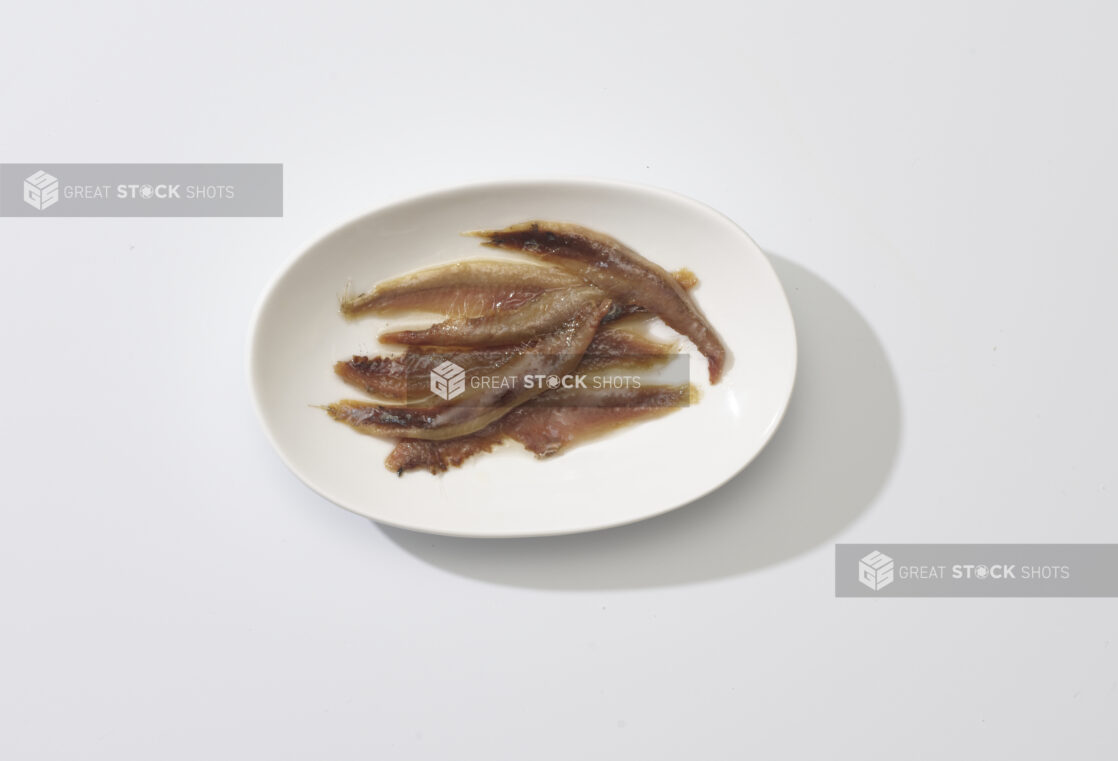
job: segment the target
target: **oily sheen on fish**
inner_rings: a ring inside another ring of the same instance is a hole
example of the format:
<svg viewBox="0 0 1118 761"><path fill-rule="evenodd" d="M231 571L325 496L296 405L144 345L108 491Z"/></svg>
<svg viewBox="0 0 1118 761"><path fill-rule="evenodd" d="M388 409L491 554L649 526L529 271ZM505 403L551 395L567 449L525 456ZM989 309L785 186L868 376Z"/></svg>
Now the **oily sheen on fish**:
<svg viewBox="0 0 1118 761"><path fill-rule="evenodd" d="M474 433L544 391L542 384L517 383L510 385L496 383L471 389L449 401L431 407L387 405L351 400L344 400L324 407L331 417L361 432L376 435L438 440ZM588 299L571 319L557 330L541 339L533 350L517 354L498 374L503 378L516 377L562 375L569 373L578 365L597 328L602 316L611 308L609 299Z"/></svg>
<svg viewBox="0 0 1118 761"><path fill-rule="evenodd" d="M536 220L503 229L470 233L485 240L490 247L520 251L561 267L603 290L620 305L637 305L657 315L674 330L691 339L706 358L711 382L719 382L726 363L727 351L713 327L699 309L679 281L663 269L612 237L576 224Z"/></svg>
<svg viewBox="0 0 1118 761"><path fill-rule="evenodd" d="M430 372L444 362L452 361L471 375L493 373L524 351L532 351L533 341L511 346L471 349L441 349L413 348L402 354L383 356L356 356L336 363L335 372L347 383L373 396L396 402L421 402L430 400ZM637 318L628 319L602 326L591 341L575 371L586 373L608 370L648 368L668 359L677 348L675 344L660 342L635 331L628 326Z"/></svg>
<svg viewBox="0 0 1118 761"><path fill-rule="evenodd" d="M513 308L546 291L585 285L581 279L561 269L525 262L516 262L485 259L472 259L425 269L383 282L368 292L352 297L342 297L341 312L351 318L366 314L389 314L412 310L430 311L459 316L476 316L499 310Z"/></svg>
<svg viewBox="0 0 1118 761"><path fill-rule="evenodd" d="M690 385L675 386L647 386L637 389L586 389L549 391L471 435L440 441L406 439L399 442L386 459L386 467L399 475L412 470L426 470L435 474L458 466L474 455L489 451L507 439L514 440L539 457L553 456L570 447L594 438L622 426L662 416L692 400L696 392Z"/></svg>
<svg viewBox="0 0 1118 761"><path fill-rule="evenodd" d="M554 330L572 318L586 302L592 299L604 300L606 295L596 288L584 285L580 287L554 289L538 294L516 308L499 310L481 316L452 318L420 330L402 330L387 332L380 336L381 343L429 346L462 346L477 347L515 344Z"/></svg>

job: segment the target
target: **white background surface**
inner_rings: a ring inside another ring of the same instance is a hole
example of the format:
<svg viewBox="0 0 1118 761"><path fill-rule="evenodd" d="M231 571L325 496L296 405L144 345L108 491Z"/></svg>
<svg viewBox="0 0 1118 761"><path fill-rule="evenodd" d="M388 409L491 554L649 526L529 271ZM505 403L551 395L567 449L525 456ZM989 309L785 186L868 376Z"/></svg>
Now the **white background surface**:
<svg viewBox="0 0 1118 761"><path fill-rule="evenodd" d="M833 542L1118 542L1114 472L1118 164L1114 6L1102 3L776 3L315 5L299 13L266 3L6 5L0 33L0 161L283 161L287 209L284 220L0 220L0 447L4 468L0 559L0 758L387 758L414 759L843 757L1110 759L1118 750L1118 608L1113 600L838 600L833 597ZM261 434L249 402L243 361L249 314L267 280L301 246L338 223L395 198L462 181L543 173L595 175L665 186L707 202L742 224L771 256L788 289L800 336L800 380L786 423L753 467L706 501L643 524L580 537L506 542L449 540L383 529L320 500L287 473Z"/></svg>

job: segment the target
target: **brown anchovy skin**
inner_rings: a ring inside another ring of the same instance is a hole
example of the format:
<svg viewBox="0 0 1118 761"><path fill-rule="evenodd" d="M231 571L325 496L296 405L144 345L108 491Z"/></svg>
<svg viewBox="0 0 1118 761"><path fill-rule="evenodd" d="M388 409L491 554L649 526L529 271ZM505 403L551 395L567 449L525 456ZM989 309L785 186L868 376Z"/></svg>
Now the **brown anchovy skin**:
<svg viewBox="0 0 1118 761"><path fill-rule="evenodd" d="M414 439L404 439L397 443L385 461L386 468L400 475L408 471L423 469L435 474L446 471L451 467L457 467L475 454L490 451L504 440L505 436L501 428L501 421L499 420L470 435L441 441Z"/></svg>
<svg viewBox="0 0 1118 761"><path fill-rule="evenodd" d="M500 420L471 435L439 441L415 439L403 439L397 443L385 461L386 468L402 476L404 472L415 470L427 470L433 474L446 471L451 467L457 467L475 454L490 451L505 439Z"/></svg>
<svg viewBox="0 0 1118 761"><path fill-rule="evenodd" d="M659 316L667 325L692 340L707 359L711 384L719 382L725 365L727 352L717 333L678 281L662 268L608 235L574 224L536 220L503 229L468 233L486 239L486 245L497 248L521 251L562 267L600 288L622 305L636 304Z"/></svg>
<svg viewBox="0 0 1118 761"><path fill-rule="evenodd" d="M567 392L569 398L550 397L517 415L502 426L506 434L540 457L553 456L571 444L593 438L631 422L660 416L686 404L695 391L688 385L678 386L645 386L639 389L580 390Z"/></svg>
<svg viewBox="0 0 1118 761"><path fill-rule="evenodd" d="M553 456L568 448L625 425L664 415L694 399L695 389L689 385L677 386L646 386L639 389L630 389L551 391L524 405L472 435L441 441L401 440L386 459L386 467L399 475L412 470L427 470L434 474L459 466L473 455L489 451L506 439L515 440L540 458Z"/></svg>
<svg viewBox="0 0 1118 761"><path fill-rule="evenodd" d="M403 330L384 333L380 337L381 343L428 346L460 346L477 347L515 344L552 331L572 318L588 300L595 298L601 300L607 297L598 288L585 286L550 290L535 296L519 307L497 311L481 316L452 318L422 330Z"/></svg>
<svg viewBox="0 0 1118 761"><path fill-rule="evenodd" d="M456 315L477 315L518 306L540 293L550 290L585 285L581 279L560 269L522 262L474 259L429 268L383 282L367 293L341 300L341 312L351 318L366 314L387 314L412 310L421 310Z"/></svg>
<svg viewBox="0 0 1118 761"><path fill-rule="evenodd" d="M628 329L626 322L603 326L594 337L577 369L581 372L592 372L619 369L633 369L650 368L668 359L679 347L674 343L663 343Z"/></svg>
<svg viewBox="0 0 1118 761"><path fill-rule="evenodd" d="M531 350L531 343L511 346L482 349L456 349L436 350L413 348L402 354L390 356L357 356L336 363L335 372L347 383L373 396L396 402L428 403L432 398L429 388L429 373L448 359L472 374L492 372L506 364L517 354ZM662 343L628 329L628 322L637 318L604 325L595 335L576 369L580 372L592 372L625 368L649 368L667 359L677 347L673 344Z"/></svg>
<svg viewBox="0 0 1118 761"><path fill-rule="evenodd" d="M493 371L505 364L513 355L522 351L525 347L498 347L484 350L430 350L414 348L401 355L368 357L355 355L349 360L338 361L335 365L335 373L349 384L375 397L397 402L429 400L432 396L429 390L429 374L436 367L446 361L452 361L470 373Z"/></svg>
<svg viewBox="0 0 1118 761"><path fill-rule="evenodd" d="M324 407L331 417L366 434L435 440L448 439L473 433L505 415L511 410L543 392L538 384L530 388L523 382L509 387L500 386L470 390L450 401L427 407L386 405L353 400L344 400ZM540 339L531 351L518 354L501 370L500 377L524 377L530 375L565 375L576 367L598 327L599 322L610 307L610 300L587 300L579 312L558 330Z"/></svg>

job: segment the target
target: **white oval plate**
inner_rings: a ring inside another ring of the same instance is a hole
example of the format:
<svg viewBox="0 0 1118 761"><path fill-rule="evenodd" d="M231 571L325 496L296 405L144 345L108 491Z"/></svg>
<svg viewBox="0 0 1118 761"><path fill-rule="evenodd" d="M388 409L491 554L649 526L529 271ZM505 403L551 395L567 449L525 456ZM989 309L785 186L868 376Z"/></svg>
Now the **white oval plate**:
<svg viewBox="0 0 1118 761"><path fill-rule="evenodd" d="M496 182L441 191L388 206L349 223L323 238L291 262L267 290L255 313L249 357L250 380L260 420L284 462L309 487L336 504L385 524L441 534L485 537L547 535L595 530L651 517L694 501L729 480L755 457L779 425L793 387L797 356L793 320L780 282L759 247L729 219L696 201L659 189L605 181L541 180ZM333 374L333 363L356 353L378 353L377 335L387 322L371 318L349 323L338 314L338 297L348 282L360 292L385 279L422 267L469 257L500 255L459 234L466 230L499 228L533 218L572 221L610 234L670 271L688 266L701 280L694 297L728 346L733 358L720 384L709 386L705 362L695 353L690 376L703 393L700 402L662 418L626 428L542 462L512 443L437 477L420 471L398 477L383 466L392 444L351 430L311 405L360 396Z"/></svg>

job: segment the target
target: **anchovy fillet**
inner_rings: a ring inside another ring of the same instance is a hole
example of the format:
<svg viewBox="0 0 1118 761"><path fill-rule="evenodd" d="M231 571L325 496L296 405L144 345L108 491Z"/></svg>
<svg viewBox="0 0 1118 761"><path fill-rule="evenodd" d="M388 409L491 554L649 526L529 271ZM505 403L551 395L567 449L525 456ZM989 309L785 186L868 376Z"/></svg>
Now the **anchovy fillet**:
<svg viewBox="0 0 1118 761"><path fill-rule="evenodd" d="M480 315L496 310L514 308L545 291L585 285L580 278L557 268L522 262L474 259L429 268L383 282L370 291L354 297L343 297L341 304L341 313L351 318L366 314L388 314L411 310L421 310L456 315Z"/></svg>
<svg viewBox="0 0 1118 761"><path fill-rule="evenodd" d="M475 347L505 345L519 343L541 334L550 332L569 320L592 298L605 299L605 294L590 286L545 291L518 307L474 317L455 317L421 330L401 330L384 333L380 337L381 343L428 346L464 346Z"/></svg>
<svg viewBox="0 0 1118 761"><path fill-rule="evenodd" d="M711 382L719 382L726 362L727 351L717 333L677 279L663 269L612 237L579 225L536 220L502 229L469 233L485 240L485 245L496 248L520 251L537 257L547 263L556 264L609 294L620 305L637 305L655 314L676 331L692 340L706 358Z"/></svg>

